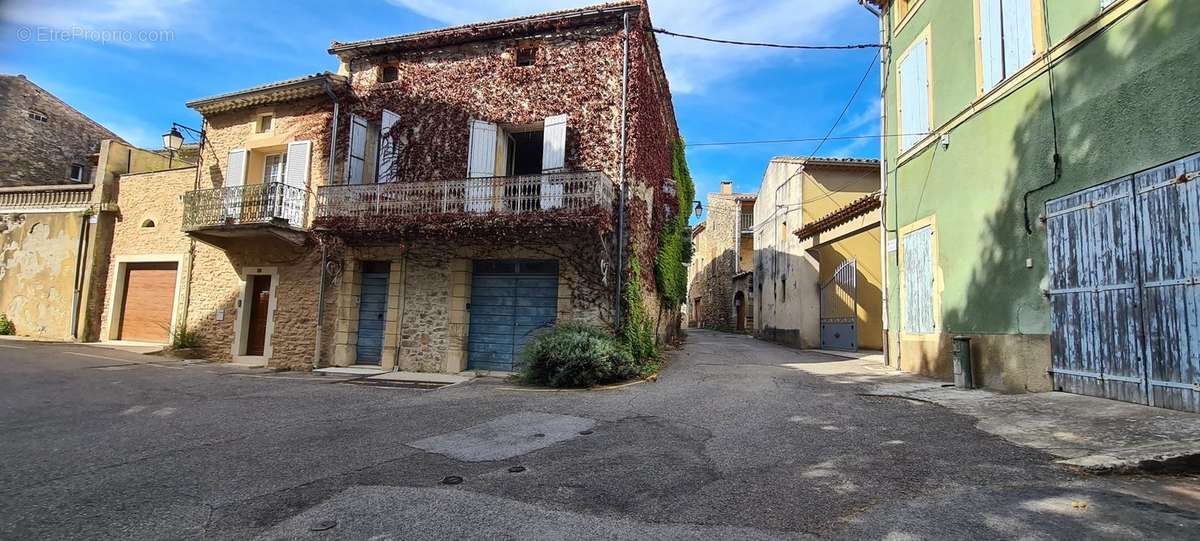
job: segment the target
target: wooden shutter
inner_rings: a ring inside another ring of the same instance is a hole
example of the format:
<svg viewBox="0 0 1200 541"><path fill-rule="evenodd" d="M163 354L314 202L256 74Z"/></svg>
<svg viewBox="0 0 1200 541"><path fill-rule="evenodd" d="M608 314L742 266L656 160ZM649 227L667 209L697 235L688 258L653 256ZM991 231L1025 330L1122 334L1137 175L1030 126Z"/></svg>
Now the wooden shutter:
<svg viewBox="0 0 1200 541"><path fill-rule="evenodd" d="M471 120L469 126L468 178L464 195L464 209L468 212L485 212L492 209L492 195L489 182L485 180L469 180L476 178L495 176L497 133L498 127L493 123L475 120Z"/></svg>
<svg viewBox="0 0 1200 541"><path fill-rule="evenodd" d="M901 119L901 132L906 135L901 137L901 151L910 148L925 137L930 128L929 113L928 40L924 38L914 44L900 65Z"/></svg>
<svg viewBox="0 0 1200 541"><path fill-rule="evenodd" d="M227 162L224 187L244 186L245 182L247 155L247 151L239 149L230 151Z"/></svg>
<svg viewBox="0 0 1200 541"><path fill-rule="evenodd" d="M903 277L902 286L904 290L902 299L903 305L903 330L912 333L933 333L935 328L933 309L934 266L932 257L933 227L924 227L903 236Z"/></svg>
<svg viewBox="0 0 1200 541"><path fill-rule="evenodd" d="M396 180L398 175L396 168L396 154L397 150L392 131L397 125L400 119L399 115L389 110L383 110L379 138L379 158L376 169L376 176L377 182L392 182Z"/></svg>
<svg viewBox="0 0 1200 541"><path fill-rule="evenodd" d="M311 146L311 141L296 141L288 144L287 151L287 159L286 168L284 174L284 183L289 186L303 190L307 189L308 183L310 162Z"/></svg>
<svg viewBox="0 0 1200 541"><path fill-rule="evenodd" d="M565 158L568 115L564 114L546 118L544 122L543 141L543 159L542 170L544 174L564 171L565 165ZM540 205L542 209L548 209L559 208L563 206L564 185L561 179L555 180L554 177L544 175L541 181L540 192Z"/></svg>
<svg viewBox="0 0 1200 541"><path fill-rule="evenodd" d="M980 44L983 91L988 91L1005 78L1004 71L1004 49L1002 19L1001 0L980 0Z"/></svg>
<svg viewBox="0 0 1200 541"><path fill-rule="evenodd" d="M365 153L365 147L367 136L367 120L357 115L351 115L351 122L348 159L347 184L363 184Z"/></svg>
<svg viewBox="0 0 1200 541"><path fill-rule="evenodd" d="M1001 6L1003 22L1004 60L1004 71L1005 77L1011 76L1031 61L1035 54L1035 46L1033 38L1032 4L1030 0L1001 0Z"/></svg>
<svg viewBox="0 0 1200 541"><path fill-rule="evenodd" d="M565 158L568 115L563 114L546 118L544 122L543 143L543 161L542 168L543 172L553 172L565 168Z"/></svg>

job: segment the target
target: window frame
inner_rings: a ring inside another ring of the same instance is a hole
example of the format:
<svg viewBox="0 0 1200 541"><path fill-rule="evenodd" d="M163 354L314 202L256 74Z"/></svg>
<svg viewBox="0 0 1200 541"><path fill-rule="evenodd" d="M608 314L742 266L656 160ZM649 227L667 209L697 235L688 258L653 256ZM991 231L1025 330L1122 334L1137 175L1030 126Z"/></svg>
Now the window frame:
<svg viewBox="0 0 1200 541"><path fill-rule="evenodd" d="M260 113L256 115L255 122L255 127L254 129L256 134L266 134L273 133L275 126L275 120L276 120L274 112L268 112L266 113ZM267 129L263 129L263 123L264 119L269 119L270 125Z"/></svg>
<svg viewBox="0 0 1200 541"><path fill-rule="evenodd" d="M47 114L39 110L29 109L27 112L27 117L31 120L37 121L43 123L48 123L49 118Z"/></svg>
<svg viewBox="0 0 1200 541"><path fill-rule="evenodd" d="M907 133L903 120L904 101L903 86L901 71L902 67L917 44L924 41L926 45L925 69L926 73L926 100L927 134L907 147L903 147L905 137L896 137L898 158L902 161L907 155L924 147L923 142L936 134L934 110L933 47L931 35L931 27L927 25L906 48L895 63L896 113L897 134L903 134Z"/></svg>
<svg viewBox="0 0 1200 541"><path fill-rule="evenodd" d="M1034 47L1034 54L1024 65L1010 72L1005 72L999 80L990 88L986 88L984 79L983 22L981 0L973 0L974 31L975 43L975 65L977 98L984 96L1001 87L1007 82L1037 63L1038 59L1046 54L1048 49L1046 39L1046 27L1044 6L1041 0L1027 0L1030 4L1030 19L1033 26L1031 30ZM1005 37L1002 32L1001 39L1003 45ZM1120 0L1113 0L1112 5ZM1102 5L1102 10L1107 8Z"/></svg>
<svg viewBox="0 0 1200 541"><path fill-rule="evenodd" d="M68 175L68 179L74 182L83 183L86 177L87 169L85 164L73 163L69 165ZM78 178L74 174L77 167L79 172Z"/></svg>
<svg viewBox="0 0 1200 541"><path fill-rule="evenodd" d="M910 22L916 12L918 12L925 2L925 0L895 0L892 4L896 10L897 21L892 32L898 32Z"/></svg>
<svg viewBox="0 0 1200 541"><path fill-rule="evenodd" d="M285 183L287 156L286 150L282 152L267 154L263 156L262 184L277 183ZM277 178L268 180L267 173L272 158L279 158Z"/></svg>

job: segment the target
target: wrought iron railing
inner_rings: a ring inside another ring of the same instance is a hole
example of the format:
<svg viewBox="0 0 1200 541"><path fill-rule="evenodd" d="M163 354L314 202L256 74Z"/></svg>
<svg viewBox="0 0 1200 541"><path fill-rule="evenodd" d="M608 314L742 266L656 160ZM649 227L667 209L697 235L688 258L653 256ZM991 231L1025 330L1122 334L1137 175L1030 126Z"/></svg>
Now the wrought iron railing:
<svg viewBox="0 0 1200 541"><path fill-rule="evenodd" d="M278 182L192 191L183 194L183 230L188 231L204 228L232 225L273 223L298 228L304 228L307 203L306 190Z"/></svg>
<svg viewBox="0 0 1200 541"><path fill-rule="evenodd" d="M0 190L0 210L69 208L86 207L90 205L92 185L38 186L6 188Z"/></svg>
<svg viewBox="0 0 1200 541"><path fill-rule="evenodd" d="M353 217L369 215L397 216L444 213L515 213L562 209L577 210L598 206L609 207L614 200L615 188L609 177L601 172L570 172L520 176L472 178L437 182L396 183L326 186L318 190L316 217Z"/></svg>

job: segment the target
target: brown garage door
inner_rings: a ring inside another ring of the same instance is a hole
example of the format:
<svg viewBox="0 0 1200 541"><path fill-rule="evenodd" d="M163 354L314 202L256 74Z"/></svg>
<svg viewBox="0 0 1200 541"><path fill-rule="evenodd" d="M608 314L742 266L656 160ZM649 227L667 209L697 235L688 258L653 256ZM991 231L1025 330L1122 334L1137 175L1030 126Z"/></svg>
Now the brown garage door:
<svg viewBox="0 0 1200 541"><path fill-rule="evenodd" d="M130 263L127 268L121 319L118 338L124 340L154 342L164 343L169 342L169 333L175 294L177 263Z"/></svg>

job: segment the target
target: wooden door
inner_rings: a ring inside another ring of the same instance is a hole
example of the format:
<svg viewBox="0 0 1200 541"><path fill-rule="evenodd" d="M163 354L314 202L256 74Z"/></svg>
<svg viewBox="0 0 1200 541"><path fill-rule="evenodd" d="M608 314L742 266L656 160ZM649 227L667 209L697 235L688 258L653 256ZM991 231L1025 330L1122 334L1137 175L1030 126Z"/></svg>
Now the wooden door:
<svg viewBox="0 0 1200 541"><path fill-rule="evenodd" d="M269 312L271 279L271 275L253 275L246 301L249 305L249 322L246 345L246 356L262 356L265 350L266 335Z"/></svg>
<svg viewBox="0 0 1200 541"><path fill-rule="evenodd" d="M177 263L132 263L127 266L125 277L125 286L122 302L122 309L117 338L123 340L165 343L170 342L170 329L175 292L177 267Z"/></svg>

